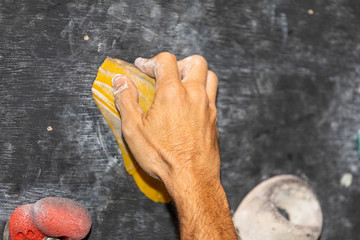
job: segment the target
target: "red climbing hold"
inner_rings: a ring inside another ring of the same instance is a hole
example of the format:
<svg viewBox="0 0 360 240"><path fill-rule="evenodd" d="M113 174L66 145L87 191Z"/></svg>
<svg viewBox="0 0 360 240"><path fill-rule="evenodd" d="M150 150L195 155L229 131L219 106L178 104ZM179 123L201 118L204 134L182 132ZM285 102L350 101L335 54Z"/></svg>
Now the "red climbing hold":
<svg viewBox="0 0 360 240"><path fill-rule="evenodd" d="M41 240L46 237L40 230L36 227L31 218L31 211L34 204L26 204L28 205L23 205L15 209L15 210L12 214L9 221L9 233L11 240Z"/></svg>

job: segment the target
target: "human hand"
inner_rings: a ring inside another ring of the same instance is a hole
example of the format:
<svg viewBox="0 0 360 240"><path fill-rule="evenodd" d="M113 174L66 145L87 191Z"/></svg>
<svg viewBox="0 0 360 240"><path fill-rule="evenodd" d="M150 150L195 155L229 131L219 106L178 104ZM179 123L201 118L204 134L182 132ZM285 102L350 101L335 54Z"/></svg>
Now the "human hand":
<svg viewBox="0 0 360 240"><path fill-rule="evenodd" d="M179 61L171 53L162 53L151 59L137 58L135 64L138 68L150 76L156 78L156 89L154 101L146 115L138 104L138 92L134 83L127 76L117 75L113 80L115 100L122 119L122 129L123 135L130 149L140 166L149 174L162 180L171 194L171 185L176 179L184 183L187 179L194 183L195 178L204 181L204 179L219 180L220 162L218 143L218 134L216 126L217 117L215 104L218 81L216 75L208 69L206 60L200 56L192 56Z"/></svg>
<svg viewBox="0 0 360 240"><path fill-rule="evenodd" d="M156 87L154 100L146 115L142 110L138 103L139 94L134 83L124 75L116 75L113 80L115 102L122 118L122 133L130 149L140 166L149 174L162 180L175 203L179 218L181 239L237 239L225 193L220 181L220 161L216 123L217 117L215 105L218 81L216 75L208 69L207 61L202 56L192 56L179 61L171 53L162 53L151 59L137 58L135 64L138 68L150 76L156 78Z"/></svg>

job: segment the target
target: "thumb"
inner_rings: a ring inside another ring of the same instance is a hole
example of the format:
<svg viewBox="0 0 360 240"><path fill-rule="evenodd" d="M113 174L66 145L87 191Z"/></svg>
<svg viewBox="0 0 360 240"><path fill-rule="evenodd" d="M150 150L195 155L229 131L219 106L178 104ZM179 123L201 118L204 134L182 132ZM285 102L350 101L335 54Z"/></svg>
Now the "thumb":
<svg viewBox="0 0 360 240"><path fill-rule="evenodd" d="M116 74L112 80L114 96L115 100L115 104L120 113L120 116L123 122L128 120L133 121L139 120L144 113L138 104L139 100L139 96L138 91L136 86L131 79L124 75Z"/></svg>

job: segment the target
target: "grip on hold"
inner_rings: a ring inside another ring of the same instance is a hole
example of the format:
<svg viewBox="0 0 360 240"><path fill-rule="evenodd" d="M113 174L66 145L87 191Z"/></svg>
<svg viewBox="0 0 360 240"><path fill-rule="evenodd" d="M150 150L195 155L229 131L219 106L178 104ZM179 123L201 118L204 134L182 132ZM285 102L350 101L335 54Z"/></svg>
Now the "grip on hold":
<svg viewBox="0 0 360 240"><path fill-rule="evenodd" d="M170 197L163 183L144 172L135 160L122 135L121 130L121 119L118 111L115 105L112 82L112 78L117 74L127 75L135 84L139 93L139 104L145 113L148 111L153 101L155 93L155 79L148 76L142 72L133 65L121 60L109 58L107 58L98 70L97 76L93 84L92 91L95 101L100 111L107 122L115 137L121 150L127 172L132 175L139 189L149 198L155 202L170 202Z"/></svg>

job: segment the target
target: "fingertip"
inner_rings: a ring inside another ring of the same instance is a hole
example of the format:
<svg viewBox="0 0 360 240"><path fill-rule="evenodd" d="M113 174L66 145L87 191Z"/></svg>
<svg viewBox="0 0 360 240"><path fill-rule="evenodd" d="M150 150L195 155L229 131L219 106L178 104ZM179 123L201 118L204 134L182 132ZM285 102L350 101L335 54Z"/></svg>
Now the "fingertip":
<svg viewBox="0 0 360 240"><path fill-rule="evenodd" d="M144 66L148 60L148 59L140 57L139 57L135 59L134 64L137 68L142 69L144 68Z"/></svg>
<svg viewBox="0 0 360 240"><path fill-rule="evenodd" d="M128 81L128 77L124 75L120 74L116 74L112 80L114 95L116 95L126 89L130 87L129 86L127 82Z"/></svg>
<svg viewBox="0 0 360 240"><path fill-rule="evenodd" d="M138 103L139 101L139 96L137 88L135 84L132 79L125 75L118 74L112 79L113 85L114 103L120 114L121 119L123 120L127 118L127 116L133 116L138 115L143 113L143 112Z"/></svg>
<svg viewBox="0 0 360 240"><path fill-rule="evenodd" d="M218 77L217 76L213 71L209 70L208 71L208 78L214 79L212 80L218 82Z"/></svg>
<svg viewBox="0 0 360 240"><path fill-rule="evenodd" d="M116 74L112 79L112 85L115 86L115 84L119 84L119 83L121 80L122 79L126 76L121 74Z"/></svg>
<svg viewBox="0 0 360 240"><path fill-rule="evenodd" d="M140 57L135 60L134 63L135 66L144 73L151 77L156 78L157 82L157 85L170 80L179 79L180 81L176 57L172 54L168 52L163 52L150 59Z"/></svg>

